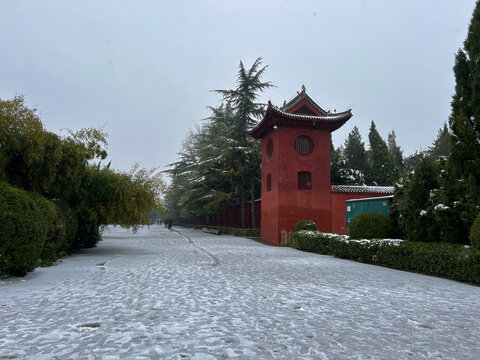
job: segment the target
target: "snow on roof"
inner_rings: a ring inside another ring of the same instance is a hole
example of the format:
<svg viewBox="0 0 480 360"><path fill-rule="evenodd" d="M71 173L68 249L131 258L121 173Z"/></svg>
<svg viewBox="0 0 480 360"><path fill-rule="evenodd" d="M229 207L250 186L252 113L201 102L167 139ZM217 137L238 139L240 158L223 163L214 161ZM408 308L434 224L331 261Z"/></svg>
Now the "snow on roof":
<svg viewBox="0 0 480 360"><path fill-rule="evenodd" d="M277 112L285 116L292 118L304 120L328 120L332 121L335 120L339 120L351 115L351 109L345 110L347 111L331 114L332 113L327 113L323 116L311 115L291 113L286 112L280 108L277 107L271 104L271 108Z"/></svg>
<svg viewBox="0 0 480 360"><path fill-rule="evenodd" d="M363 201L374 200L391 199L393 198L393 195L389 195L387 196L373 197L358 199L351 199L345 200L350 202L357 201Z"/></svg>
<svg viewBox="0 0 480 360"><path fill-rule="evenodd" d="M369 186L347 185L332 185L330 189L334 192L345 193L361 193L384 194L394 194L394 186Z"/></svg>
<svg viewBox="0 0 480 360"><path fill-rule="evenodd" d="M322 115L323 116L300 114L294 114L286 112L268 102L268 106L265 114L263 118L254 128L247 131L247 133L255 138L261 138L274 129L273 126L300 127L307 127L325 129L331 130L331 132L336 130L342 126L352 117L352 113L350 109L344 112L339 113Z"/></svg>

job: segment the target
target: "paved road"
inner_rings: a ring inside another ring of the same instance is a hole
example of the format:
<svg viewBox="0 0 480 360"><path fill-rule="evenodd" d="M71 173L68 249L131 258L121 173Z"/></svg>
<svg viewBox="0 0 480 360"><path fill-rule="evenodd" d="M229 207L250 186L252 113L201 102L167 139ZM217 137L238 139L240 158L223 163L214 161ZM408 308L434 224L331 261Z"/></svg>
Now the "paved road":
<svg viewBox="0 0 480 360"><path fill-rule="evenodd" d="M480 288L447 280L378 267L282 248L266 246L247 239L205 234L199 231L177 228L172 232L157 226L142 229L136 234L117 228L110 229L99 246L64 259L58 266L37 270L23 279L0 279L0 359L230 359L480 359Z"/></svg>

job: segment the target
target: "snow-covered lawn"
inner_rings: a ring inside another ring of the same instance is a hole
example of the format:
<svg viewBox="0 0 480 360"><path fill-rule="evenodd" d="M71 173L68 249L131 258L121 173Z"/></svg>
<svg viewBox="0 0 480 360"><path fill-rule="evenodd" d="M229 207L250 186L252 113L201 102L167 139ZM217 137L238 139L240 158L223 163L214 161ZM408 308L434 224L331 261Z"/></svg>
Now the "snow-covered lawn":
<svg viewBox="0 0 480 360"><path fill-rule="evenodd" d="M457 282L296 251L292 249L266 246L248 239L206 234L196 230L177 228L173 232L155 225L149 229L143 227L136 235L117 227L109 229L104 240L96 247L63 259L57 266L36 270L24 278L0 279L0 358L69 359L223 359L227 358L254 359L480 359L480 288Z"/></svg>

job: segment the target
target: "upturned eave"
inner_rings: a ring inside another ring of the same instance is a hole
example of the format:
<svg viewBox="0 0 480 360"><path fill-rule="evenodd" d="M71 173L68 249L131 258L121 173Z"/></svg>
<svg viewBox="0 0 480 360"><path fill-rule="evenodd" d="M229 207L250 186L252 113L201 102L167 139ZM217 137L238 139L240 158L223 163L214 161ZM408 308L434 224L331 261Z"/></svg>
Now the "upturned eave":
<svg viewBox="0 0 480 360"><path fill-rule="evenodd" d="M333 114L327 113L323 116L308 115L302 114L297 114L286 112L277 107L274 106L269 102L264 118L252 129L246 132L254 138L262 138L275 129L273 127L296 127L320 129L326 129L332 132L344 125L353 115L351 109L338 113Z"/></svg>

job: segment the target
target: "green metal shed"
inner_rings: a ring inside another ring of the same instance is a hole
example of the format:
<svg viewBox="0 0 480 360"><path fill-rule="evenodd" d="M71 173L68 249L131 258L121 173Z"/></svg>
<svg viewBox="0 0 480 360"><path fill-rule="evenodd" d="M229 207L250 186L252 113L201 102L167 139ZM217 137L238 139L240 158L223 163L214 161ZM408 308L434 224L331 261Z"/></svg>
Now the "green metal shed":
<svg viewBox="0 0 480 360"><path fill-rule="evenodd" d="M346 228L348 232L348 227L351 220L354 216L367 212L376 212L388 216L389 207L393 199L393 195L388 196L378 197L359 199L345 200L346 210Z"/></svg>

